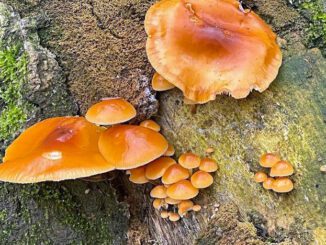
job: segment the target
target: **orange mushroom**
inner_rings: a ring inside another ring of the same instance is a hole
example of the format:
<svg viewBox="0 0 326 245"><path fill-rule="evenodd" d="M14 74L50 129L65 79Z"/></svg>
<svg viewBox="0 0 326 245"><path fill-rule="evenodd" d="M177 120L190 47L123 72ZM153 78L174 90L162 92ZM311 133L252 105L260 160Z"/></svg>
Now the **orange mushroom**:
<svg viewBox="0 0 326 245"><path fill-rule="evenodd" d="M169 212L167 211L162 211L160 215L161 217L161 218L165 219L169 217Z"/></svg>
<svg viewBox="0 0 326 245"><path fill-rule="evenodd" d="M142 122L141 121L140 126L148 128L158 132L160 131L160 125L155 122L156 121L150 120L146 120Z"/></svg>
<svg viewBox="0 0 326 245"><path fill-rule="evenodd" d="M201 206L197 204L193 206L192 210L196 212L199 212L201 210Z"/></svg>
<svg viewBox="0 0 326 245"><path fill-rule="evenodd" d="M94 123L98 125L110 125L122 123L130 120L136 116L136 111L134 107L127 101L121 98L106 98L100 102L95 104L89 108L85 116L88 121Z"/></svg>
<svg viewBox="0 0 326 245"><path fill-rule="evenodd" d="M195 154L189 152L181 155L178 160L178 163L185 168L190 169L196 168L199 167L201 161L200 157Z"/></svg>
<svg viewBox="0 0 326 245"><path fill-rule="evenodd" d="M167 197L166 191L166 187L162 185L159 185L155 187L151 190L150 195L150 196L154 198L158 198L162 199Z"/></svg>
<svg viewBox="0 0 326 245"><path fill-rule="evenodd" d="M218 170L218 166L216 161L210 158L203 158L200 163L199 169L206 172L214 172Z"/></svg>
<svg viewBox="0 0 326 245"><path fill-rule="evenodd" d="M166 171L171 165L176 164L176 162L173 158L167 157L161 157L153 161L146 165L146 169L145 174L148 179L153 180L160 178L161 178Z"/></svg>
<svg viewBox="0 0 326 245"><path fill-rule="evenodd" d="M273 183L275 180L272 178L268 177L263 183L263 188L268 190L272 189Z"/></svg>
<svg viewBox="0 0 326 245"><path fill-rule="evenodd" d="M284 193L292 191L294 187L293 184L293 182L287 177L279 177L281 178L276 178L273 183L272 186L273 191L280 193Z"/></svg>
<svg viewBox="0 0 326 245"><path fill-rule="evenodd" d="M164 205L164 201L161 199L158 198L154 199L153 203L153 207L158 210L160 210L163 205Z"/></svg>
<svg viewBox="0 0 326 245"><path fill-rule="evenodd" d="M173 156L175 154L175 150L173 145L169 144L167 151L164 153L164 156Z"/></svg>
<svg viewBox="0 0 326 245"><path fill-rule="evenodd" d="M191 176L191 182L193 186L200 189L202 188L206 188L213 184L213 177L208 173L200 170L196 172Z"/></svg>
<svg viewBox="0 0 326 245"><path fill-rule="evenodd" d="M169 82L156 72L153 77L152 80L152 86L155 91L164 91L169 90L175 87L174 85Z"/></svg>
<svg viewBox="0 0 326 245"><path fill-rule="evenodd" d="M263 172L260 171L258 172L254 175L254 178L255 182L260 183L261 183L267 180L267 174Z"/></svg>
<svg viewBox="0 0 326 245"><path fill-rule="evenodd" d="M245 98L253 88L261 92L268 88L269 84L275 79L282 61L282 54L276 42L276 36L268 25L252 11L245 13L239 9L239 2L235 0L161 0L155 4L148 10L145 20L145 29L148 36L146 47L147 56L151 64L157 72L184 92L185 97L198 103L204 103L210 100L214 100L217 94L227 93L236 98Z"/></svg>
<svg viewBox="0 0 326 245"><path fill-rule="evenodd" d="M98 144L101 153L107 161L117 169L125 170L142 166L156 159L164 154L168 147L168 143L162 135L150 129L144 127L132 125L117 125L108 129L101 134Z"/></svg>
<svg viewBox="0 0 326 245"><path fill-rule="evenodd" d="M263 154L260 159L260 165L263 167L270 168L274 166L275 164L281 160L279 156L277 154L271 153L265 153L267 154Z"/></svg>
<svg viewBox="0 0 326 245"><path fill-rule="evenodd" d="M32 183L46 181L59 181L67 179L73 179L91 176L113 170L114 166L106 161L102 156L99 151L97 143L103 129L95 125L90 123L81 117L58 117L45 120L34 125L22 133L7 149L4 159L4 163L0 164L0 180L17 183Z"/></svg>
<svg viewBox="0 0 326 245"><path fill-rule="evenodd" d="M193 209L194 203L192 201L188 200L183 200L185 201L181 201L178 205L178 214L182 217L189 211Z"/></svg>
<svg viewBox="0 0 326 245"><path fill-rule="evenodd" d="M173 164L166 170L162 177L162 183L165 184L172 184L177 182L181 180L187 179L189 176L189 171L178 164Z"/></svg>
<svg viewBox="0 0 326 245"><path fill-rule="evenodd" d="M273 166L270 171L270 176L275 177L280 177L289 176L293 174L294 172L293 166L288 162L286 161L280 161L273 165Z"/></svg>
<svg viewBox="0 0 326 245"><path fill-rule="evenodd" d="M144 184L149 182L145 175L145 167L143 166L140 167L132 169L130 169L130 173L129 180L134 183L137 184Z"/></svg>
<svg viewBox="0 0 326 245"><path fill-rule="evenodd" d="M170 214L169 212L169 220L173 222L175 222L179 220L180 220L180 216L176 213L171 212Z"/></svg>
<svg viewBox="0 0 326 245"><path fill-rule="evenodd" d="M180 203L182 201L180 200L176 200L169 197L165 198L165 203L172 205L175 205Z"/></svg>
<svg viewBox="0 0 326 245"><path fill-rule="evenodd" d="M197 196L199 192L199 190L193 186L189 180L182 180L178 182L174 184L173 184L167 188L167 192L168 197L178 200L186 200L191 199Z"/></svg>

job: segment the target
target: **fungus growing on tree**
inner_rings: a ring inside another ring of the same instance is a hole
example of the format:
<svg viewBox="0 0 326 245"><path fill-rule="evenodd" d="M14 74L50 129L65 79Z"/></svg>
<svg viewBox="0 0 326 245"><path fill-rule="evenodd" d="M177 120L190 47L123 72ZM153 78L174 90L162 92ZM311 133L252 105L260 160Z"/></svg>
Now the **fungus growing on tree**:
<svg viewBox="0 0 326 245"><path fill-rule="evenodd" d="M145 175L145 167L143 166L140 167L128 170L130 171L130 173L129 180L134 183L137 184L144 184L149 182Z"/></svg>
<svg viewBox="0 0 326 245"><path fill-rule="evenodd" d="M163 199L167 197L166 191L166 187L162 185L159 185L155 187L151 190L150 195L150 196L154 198L158 198Z"/></svg>
<svg viewBox="0 0 326 245"><path fill-rule="evenodd" d="M276 36L268 25L252 11L248 12L239 10L239 2L235 0L161 0L155 4L148 10L145 20L145 29L148 36L146 50L149 61L156 71L171 83L183 91L185 97L197 103L204 103L215 99L217 94L226 93L237 99L246 97L251 90L264 91L276 77L282 61L282 54L276 42Z"/></svg>
<svg viewBox="0 0 326 245"><path fill-rule="evenodd" d="M178 182L174 184L173 184L167 188L167 195L171 198L178 200L186 200L191 199L198 195L199 191L198 189L193 186L189 180L182 180Z"/></svg>
<svg viewBox="0 0 326 245"><path fill-rule="evenodd" d="M152 86L155 91L164 91L169 90L175 87L174 85L169 82L160 75L157 73L155 73L152 79Z"/></svg>
<svg viewBox="0 0 326 245"><path fill-rule="evenodd" d="M185 201L181 201L178 205L178 214L182 217L189 211L193 209L194 203L190 200L183 200Z"/></svg>
<svg viewBox="0 0 326 245"><path fill-rule="evenodd" d="M176 162L173 158L167 157L161 157L153 161L146 165L146 169L145 174L147 178L151 180L155 180L162 177L163 175L170 166L176 164Z"/></svg>
<svg viewBox="0 0 326 245"><path fill-rule="evenodd" d="M281 178L276 178L273 182L272 187L273 191L280 193L284 193L289 192L293 190L293 182L287 177L279 177Z"/></svg>
<svg viewBox="0 0 326 245"><path fill-rule="evenodd" d="M182 201L180 200L176 200L169 197L165 198L165 203L172 205L175 205L180 203Z"/></svg>
<svg viewBox="0 0 326 245"><path fill-rule="evenodd" d="M200 164L199 169L206 172L214 172L218 170L218 166L215 160L214 160L210 158L202 158Z"/></svg>
<svg viewBox="0 0 326 245"><path fill-rule="evenodd" d="M165 138L157 132L144 127L133 125L117 125L105 130L101 135L98 143L100 152L109 163L117 169L125 170L142 166L156 159L164 154L168 148L168 144Z"/></svg>
<svg viewBox="0 0 326 245"><path fill-rule="evenodd" d="M164 153L164 156L173 156L175 154L175 150L173 145L169 144L167 151Z"/></svg>
<svg viewBox="0 0 326 245"><path fill-rule="evenodd" d="M191 182L193 186L199 189L206 188L213 184L213 177L208 173L200 170L196 172L191 176Z"/></svg>
<svg viewBox="0 0 326 245"><path fill-rule="evenodd" d="M260 164L262 167L269 168L273 167L275 164L281 160L279 156L277 154L271 153L265 153L267 154L263 154L260 158Z"/></svg>
<svg viewBox="0 0 326 245"><path fill-rule="evenodd" d="M148 128L158 132L160 131L160 125L155 122L156 121L150 120L146 120L142 122L141 121L140 126Z"/></svg>
<svg viewBox="0 0 326 245"><path fill-rule="evenodd" d="M199 156L190 152L189 152L181 155L178 160L178 163L185 168L189 169L198 168L200 165L201 160Z"/></svg>
<svg viewBox="0 0 326 245"><path fill-rule="evenodd" d="M263 172L260 171L258 172L254 175L254 178L255 182L260 183L261 183L267 180L267 174Z"/></svg>
<svg viewBox="0 0 326 245"><path fill-rule="evenodd" d="M263 183L263 188L268 190L272 189L273 183L275 180L272 178L268 177Z"/></svg>
<svg viewBox="0 0 326 245"><path fill-rule="evenodd" d="M134 107L127 101L121 98L106 98L100 102L93 105L89 108L85 116L88 121L94 123L98 125L112 125L122 123L130 120L136 116L136 111Z"/></svg>
<svg viewBox="0 0 326 245"><path fill-rule="evenodd" d="M45 120L34 125L23 132L7 149L4 159L4 163L0 164L0 180L17 183L32 183L46 181L58 181L86 177L110 171L114 169L114 165L107 162L100 153L98 147L98 140L103 129L87 121L81 117L58 117Z"/></svg>
<svg viewBox="0 0 326 245"><path fill-rule="evenodd" d="M177 164L173 164L166 170L162 177L162 183L165 184L173 184L181 180L187 179L190 175L188 169L183 168L181 165Z"/></svg>
<svg viewBox="0 0 326 245"><path fill-rule="evenodd" d="M283 160L278 162L274 165L273 166L270 171L270 176L275 177L280 177L289 176L293 174L294 172L293 166L288 162Z"/></svg>

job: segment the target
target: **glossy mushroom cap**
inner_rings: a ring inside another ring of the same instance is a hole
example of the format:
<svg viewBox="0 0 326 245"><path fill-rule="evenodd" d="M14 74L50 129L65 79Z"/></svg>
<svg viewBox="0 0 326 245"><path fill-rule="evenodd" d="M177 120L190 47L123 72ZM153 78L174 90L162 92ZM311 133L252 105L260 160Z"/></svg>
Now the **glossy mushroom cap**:
<svg viewBox="0 0 326 245"><path fill-rule="evenodd" d="M95 104L89 108L85 116L88 121L98 125L112 125L122 123L130 120L136 116L136 111L134 107L127 101L121 98L106 98L100 102Z"/></svg>
<svg viewBox="0 0 326 245"><path fill-rule="evenodd" d="M173 156L175 154L175 150L173 145L169 144L167 151L164 153L164 156Z"/></svg>
<svg viewBox="0 0 326 245"><path fill-rule="evenodd" d="M178 205L178 213L181 217L185 215L188 211L192 210L192 209L194 205L194 203L192 201L188 200L183 200L185 201L181 201Z"/></svg>
<svg viewBox="0 0 326 245"><path fill-rule="evenodd" d="M130 169L130 173L129 180L134 183L137 184L144 184L149 182L145 175L145 167L143 166L133 169Z"/></svg>
<svg viewBox="0 0 326 245"><path fill-rule="evenodd" d="M114 166L106 161L100 153L97 144L100 135L103 129L90 123L81 117L58 117L45 120L34 125L22 133L7 149L4 159L4 163L0 164L0 180L15 183L33 183L45 181L59 181L67 179L73 179L91 176L113 170Z"/></svg>
<svg viewBox="0 0 326 245"><path fill-rule="evenodd" d="M263 172L260 171L258 172L254 175L254 178L255 182L260 183L261 183L267 180L267 174Z"/></svg>
<svg viewBox="0 0 326 245"><path fill-rule="evenodd" d="M155 122L156 121L150 120L146 120L142 122L141 121L140 126L148 128L158 132L160 131L160 125Z"/></svg>
<svg viewBox="0 0 326 245"><path fill-rule="evenodd" d="M275 180L272 178L268 177L263 183L263 188L268 190L272 189L273 183Z"/></svg>
<svg viewBox="0 0 326 245"><path fill-rule="evenodd" d="M155 91L164 91L169 90L175 87L174 85L169 82L160 75L157 73L155 73L152 79L152 86Z"/></svg>
<svg viewBox="0 0 326 245"><path fill-rule="evenodd" d="M292 191L294 186L293 187L293 182L287 177L279 177L281 178L276 178L273 183L272 187L273 191L280 193L284 193Z"/></svg>
<svg viewBox="0 0 326 245"><path fill-rule="evenodd" d="M164 201L161 199L155 198L157 199L154 199L153 203L153 207L158 210L161 209L162 205L163 207Z"/></svg>
<svg viewBox="0 0 326 245"><path fill-rule="evenodd" d="M117 125L108 129L101 134L98 144L101 153L107 161L117 169L125 170L135 168L146 164L156 159L164 154L168 147L168 143L162 135L150 129L144 127L132 125Z"/></svg>
<svg viewBox="0 0 326 245"><path fill-rule="evenodd" d="M218 170L218 166L216 161L210 158L203 158L200 163L199 169L206 172L214 172Z"/></svg>
<svg viewBox="0 0 326 245"><path fill-rule="evenodd" d="M176 200L169 197L167 197L166 199L165 197L165 202L168 204L173 205L178 204L182 201L180 200Z"/></svg>
<svg viewBox="0 0 326 245"><path fill-rule="evenodd" d="M198 189L193 186L189 180L182 180L178 182L174 184L173 184L167 188L167 195L171 198L178 200L186 200L191 199L198 195L199 191Z"/></svg>
<svg viewBox="0 0 326 245"><path fill-rule="evenodd" d="M270 176L275 177L280 177L289 176L293 174L294 172L293 166L288 162L286 161L280 161L273 165L273 166L270 171Z"/></svg>
<svg viewBox="0 0 326 245"><path fill-rule="evenodd" d="M277 154L271 153L265 153L267 154L263 154L260 159L260 165L263 167L270 168L274 166L275 164L281 160L279 156Z"/></svg>
<svg viewBox="0 0 326 245"><path fill-rule="evenodd" d="M150 196L154 198L158 198L162 199L167 197L166 191L166 187L162 185L160 185L155 187L151 190L150 195Z"/></svg>
<svg viewBox="0 0 326 245"><path fill-rule="evenodd" d="M188 169L183 168L181 165L177 164L173 164L166 170L162 177L162 183L165 184L172 184L177 182L181 180L187 179L190 175Z"/></svg>
<svg viewBox="0 0 326 245"><path fill-rule="evenodd" d="M178 160L178 163L185 168L189 169L198 168L200 164L201 160L200 157L195 154L188 152L190 153L185 153L180 156Z"/></svg>
<svg viewBox="0 0 326 245"><path fill-rule="evenodd" d="M160 178L161 178L166 171L171 165L176 164L176 162L173 158L167 157L161 157L153 161L146 165L146 170L145 174L148 179L153 180Z"/></svg>
<svg viewBox="0 0 326 245"><path fill-rule="evenodd" d="M208 173L200 170L196 172L191 176L191 182L193 186L200 189L202 188L206 188L213 184L213 177Z"/></svg>
<svg viewBox="0 0 326 245"><path fill-rule="evenodd" d="M170 213L169 216L169 220L173 222L177 222L176 221L180 220L180 216L176 213Z"/></svg>
<svg viewBox="0 0 326 245"><path fill-rule="evenodd" d="M170 82L183 91L185 97L198 103L204 103L215 98L216 94L228 93L235 98L245 98L251 90L264 91L275 78L277 74L282 61L282 54L276 42L276 36L268 25L252 11L248 13L241 12L238 0L207 0L203 1L193 0L161 0L155 4L148 10L145 20L145 29L148 36L146 47L148 59L155 70Z"/></svg>

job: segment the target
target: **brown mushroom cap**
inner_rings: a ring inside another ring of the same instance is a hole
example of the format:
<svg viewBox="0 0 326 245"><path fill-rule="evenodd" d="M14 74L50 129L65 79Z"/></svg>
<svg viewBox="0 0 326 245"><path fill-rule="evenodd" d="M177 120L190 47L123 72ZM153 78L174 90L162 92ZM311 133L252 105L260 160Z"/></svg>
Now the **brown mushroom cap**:
<svg viewBox="0 0 326 245"><path fill-rule="evenodd" d="M169 90L175 87L174 85L169 82L156 72L153 77L152 80L152 86L155 91L164 91Z"/></svg>
<svg viewBox="0 0 326 245"><path fill-rule="evenodd" d="M183 168L181 165L177 164L174 164L167 168L167 169L163 175L162 178L162 183L165 184L172 184L177 182L181 180L187 179L189 177L189 173L188 169Z"/></svg>
<svg viewBox="0 0 326 245"><path fill-rule="evenodd" d="M254 175L254 178L255 182L260 183L261 183L267 180L267 174L263 172L260 171L258 172Z"/></svg>
<svg viewBox="0 0 326 245"><path fill-rule="evenodd" d="M263 188L268 190L272 189L273 183L275 180L272 178L268 177L263 183Z"/></svg>
<svg viewBox="0 0 326 245"><path fill-rule="evenodd" d="M280 161L273 165L273 166L270 171L270 176L275 177L280 177L289 176L293 174L294 172L293 166L288 162L286 161Z"/></svg>
<svg viewBox="0 0 326 245"><path fill-rule="evenodd" d="M150 196L154 198L158 198L162 199L167 197L166 191L166 187L162 185L159 185L155 187L151 190L150 195Z"/></svg>
<svg viewBox="0 0 326 245"><path fill-rule="evenodd" d="M185 201L181 201L178 205L178 213L181 217L185 215L188 211L192 210L192 209L194 205L194 203L190 200L183 200Z"/></svg>
<svg viewBox="0 0 326 245"><path fill-rule="evenodd" d="M185 168L189 169L198 168L200 164L201 160L199 156L190 152L189 152L181 155L178 160L178 163Z"/></svg>
<svg viewBox="0 0 326 245"><path fill-rule="evenodd" d="M208 173L200 170L196 172L191 176L191 182L193 186L200 189L202 188L206 188L213 184L213 177Z"/></svg>
<svg viewBox="0 0 326 245"><path fill-rule="evenodd" d="M90 123L81 117L58 117L56 118L50 118L36 124L26 130L7 148L4 159L4 163L0 164L0 180L17 183L33 183L45 181L59 181L67 179L73 179L91 176L113 170L114 166L106 161L100 153L97 144L100 135L103 129Z"/></svg>
<svg viewBox="0 0 326 245"><path fill-rule="evenodd" d="M173 158L167 157L161 157L153 161L146 165L146 170L145 174L148 179L153 180L160 178L161 178L166 171L171 165L176 164L176 162Z"/></svg>
<svg viewBox="0 0 326 245"><path fill-rule="evenodd" d="M161 217L161 218L165 219L169 217L169 212L167 211L162 211L160 215Z"/></svg>
<svg viewBox="0 0 326 245"><path fill-rule="evenodd" d="M206 172L214 172L218 170L218 166L216 161L210 158L203 158L200 163L199 169Z"/></svg>
<svg viewBox="0 0 326 245"><path fill-rule="evenodd" d="M275 164L281 160L279 156L277 154L271 153L265 153L267 154L263 154L260 159L260 165L263 167L270 168L275 165Z"/></svg>
<svg viewBox="0 0 326 245"><path fill-rule="evenodd" d="M146 120L142 122L141 121L140 126L148 128L158 132L160 131L160 125L155 122L156 121L150 120Z"/></svg>
<svg viewBox="0 0 326 245"><path fill-rule="evenodd" d="M199 191L198 189L193 186L189 180L182 180L178 182L174 184L173 184L167 188L167 195L171 198L178 200L187 200L193 198L198 195Z"/></svg>
<svg viewBox="0 0 326 245"><path fill-rule="evenodd" d="M136 116L136 111L134 107L127 101L121 98L106 98L100 102L95 104L89 108L85 116L88 121L100 125L110 125L122 123L130 120Z"/></svg>
<svg viewBox="0 0 326 245"><path fill-rule="evenodd" d="M119 169L123 170L135 168L146 164L156 159L164 154L168 147L168 143L162 135L150 129L144 127L132 125L118 125L110 128L103 132L101 135L98 143L100 152L109 163Z"/></svg>
<svg viewBox="0 0 326 245"><path fill-rule="evenodd" d="M280 193L284 193L292 191L294 187L293 184L293 182L287 177L279 177L281 178L276 178L273 183L272 186L273 191Z"/></svg>
<svg viewBox="0 0 326 245"><path fill-rule="evenodd" d="M197 204L193 206L192 210L196 212L197 212L201 210L201 206Z"/></svg>
<svg viewBox="0 0 326 245"><path fill-rule="evenodd" d="M185 97L198 103L204 103L215 98L216 94L229 93L235 98L245 98L251 90L264 91L275 78L277 74L282 61L282 54L276 42L276 36L268 25L252 11L246 14L239 9L239 2L235 0L208 0L204 1L192 0L161 0L152 6L147 12L145 20L145 29L148 36L146 48L148 58L155 70L170 82L183 91Z"/></svg>
<svg viewBox="0 0 326 245"><path fill-rule="evenodd" d="M175 150L173 145L169 144L167 151L164 153L164 156L173 156L175 154Z"/></svg>
<svg viewBox="0 0 326 245"><path fill-rule="evenodd" d="M180 216L176 213L169 213L169 219L170 221L175 222L179 220L180 220Z"/></svg>
<svg viewBox="0 0 326 245"><path fill-rule="evenodd" d="M143 166L133 169L130 169L130 173L129 180L134 183L137 184L144 184L149 182L145 175L145 167Z"/></svg>

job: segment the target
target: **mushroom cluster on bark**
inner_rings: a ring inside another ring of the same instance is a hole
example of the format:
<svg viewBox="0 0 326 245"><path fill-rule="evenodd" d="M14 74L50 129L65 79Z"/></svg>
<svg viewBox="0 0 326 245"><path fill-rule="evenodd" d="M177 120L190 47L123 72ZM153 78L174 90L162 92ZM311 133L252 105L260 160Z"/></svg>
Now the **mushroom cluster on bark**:
<svg viewBox="0 0 326 245"><path fill-rule="evenodd" d="M261 156L260 161L260 165L265 168L270 168L270 172L269 175L262 171L258 171L254 176L254 180L258 183L262 183L264 188L268 190L272 190L278 193L286 193L292 191L294 187L292 180L288 177L294 173L294 169L291 163L287 161L282 160L277 154L271 153L266 153Z"/></svg>
<svg viewBox="0 0 326 245"><path fill-rule="evenodd" d="M244 98L253 90L262 92L268 88L270 84L276 77L282 62L282 55L276 40L276 35L268 25L257 15L252 11L244 10L238 0L160 0L148 10L145 19L145 29L148 36L146 46L147 57L156 72L152 81L153 89L159 91L169 90L175 86L183 92L187 104L198 103L205 103L215 98L219 94L228 94L237 99Z"/></svg>

